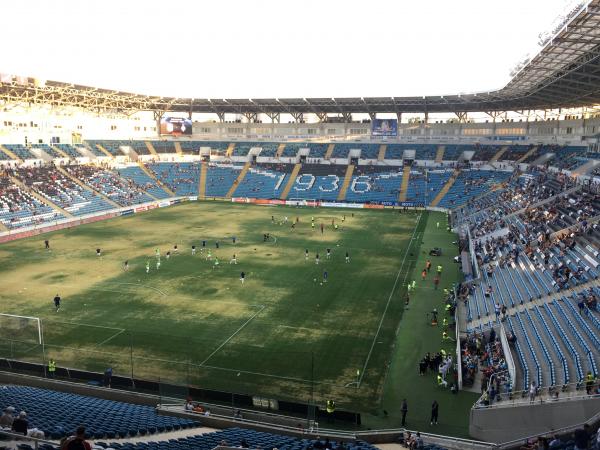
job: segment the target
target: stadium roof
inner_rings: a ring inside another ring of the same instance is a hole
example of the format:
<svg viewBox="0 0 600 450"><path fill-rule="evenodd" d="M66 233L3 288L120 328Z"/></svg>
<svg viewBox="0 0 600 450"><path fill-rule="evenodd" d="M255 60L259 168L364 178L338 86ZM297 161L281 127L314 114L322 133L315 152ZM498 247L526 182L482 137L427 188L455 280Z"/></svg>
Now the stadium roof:
<svg viewBox="0 0 600 450"><path fill-rule="evenodd" d="M1 76L0 81L0 99L7 103L46 104L79 107L94 111L118 111L122 112L151 111L161 114L166 112L215 113L222 117L227 113L252 115L264 113L272 117L287 113L295 117L305 114L314 113L323 118L326 114L340 114L350 118L351 113L450 113L535 110L577 107L600 104L600 0L588 0L579 10L575 12L547 42L537 55L521 68L505 87L496 91L460 95L409 97L246 99L202 99L149 96L51 81L40 83L32 79Z"/></svg>

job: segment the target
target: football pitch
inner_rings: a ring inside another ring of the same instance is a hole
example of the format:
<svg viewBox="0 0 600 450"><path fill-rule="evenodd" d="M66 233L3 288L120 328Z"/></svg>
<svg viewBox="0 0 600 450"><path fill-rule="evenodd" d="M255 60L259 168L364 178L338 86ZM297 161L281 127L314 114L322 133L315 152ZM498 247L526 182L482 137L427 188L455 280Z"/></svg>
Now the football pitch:
<svg viewBox="0 0 600 450"><path fill-rule="evenodd" d="M445 214L386 210L271 207L213 202L190 202L0 245L0 312L41 318L44 356L31 321L0 328L0 357L41 362L43 357L56 359L58 366L100 371L111 366L116 374L157 381L300 402L335 400L339 408L375 412L381 408L386 383L394 383L388 378L406 295L406 283L412 279L418 258L424 259L423 237L428 222L440 221L447 240L452 238L445 230ZM62 298L61 309L56 313L52 299L58 293ZM44 249L43 239L50 239L51 252ZM156 269L156 249L160 250L160 268ZM440 349L437 336L429 352ZM129 261L129 270L124 270L124 261ZM422 293L431 298L433 290Z"/></svg>

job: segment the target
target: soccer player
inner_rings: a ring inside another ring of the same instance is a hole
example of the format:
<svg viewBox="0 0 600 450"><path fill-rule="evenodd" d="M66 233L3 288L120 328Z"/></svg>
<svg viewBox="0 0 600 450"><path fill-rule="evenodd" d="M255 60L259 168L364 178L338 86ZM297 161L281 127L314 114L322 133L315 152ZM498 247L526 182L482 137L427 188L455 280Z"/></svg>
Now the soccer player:
<svg viewBox="0 0 600 450"><path fill-rule="evenodd" d="M46 250L50 250L49 240L45 240L44 243L45 244L45 248Z"/></svg>
<svg viewBox="0 0 600 450"><path fill-rule="evenodd" d="M208 249L207 256L207 260L210 260L212 256L211 253L210 249Z"/></svg>
<svg viewBox="0 0 600 450"><path fill-rule="evenodd" d="M160 258L160 251L157 247L155 250L155 256L156 258Z"/></svg>
<svg viewBox="0 0 600 450"><path fill-rule="evenodd" d="M215 261L213 267L213 271L216 267L217 269L219 265L219 262L218 257L215 257Z"/></svg>
<svg viewBox="0 0 600 450"><path fill-rule="evenodd" d="M217 240L215 243L216 249L219 249L219 243Z"/></svg>
<svg viewBox="0 0 600 450"><path fill-rule="evenodd" d="M322 222L320 225L321 232L323 235L324 231L324 226Z"/></svg>
<svg viewBox="0 0 600 450"><path fill-rule="evenodd" d="M97 256L100 257L101 255L101 249L99 248L97 248L96 251Z"/></svg>
<svg viewBox="0 0 600 450"><path fill-rule="evenodd" d="M235 246L236 242L236 236L233 236L232 238L232 242Z"/></svg>
<svg viewBox="0 0 600 450"><path fill-rule="evenodd" d="M316 253L315 260L316 265L320 264L319 263L319 255L320 254Z"/></svg>
<svg viewBox="0 0 600 450"><path fill-rule="evenodd" d="M313 232L315 228L315 223L313 222L311 222L311 225Z"/></svg>
<svg viewBox="0 0 600 450"><path fill-rule="evenodd" d="M240 275L240 280L242 285L244 284L245 278L245 273L242 271Z"/></svg>
<svg viewBox="0 0 600 450"><path fill-rule="evenodd" d="M171 251L167 251L166 255L166 259L169 260L171 255L170 252Z"/></svg>
<svg viewBox="0 0 600 450"><path fill-rule="evenodd" d="M146 263L146 273L149 273L150 269L150 263L148 260Z"/></svg>
<svg viewBox="0 0 600 450"><path fill-rule="evenodd" d="M274 217L272 214L271 219L272 223L274 223Z"/></svg>
<svg viewBox="0 0 600 450"><path fill-rule="evenodd" d="M204 239L202 242L202 248L205 248L206 246L206 242Z"/></svg>
<svg viewBox="0 0 600 450"><path fill-rule="evenodd" d="M178 252L178 246L179 245L175 244L173 250L174 254L177 254Z"/></svg>
<svg viewBox="0 0 600 450"><path fill-rule="evenodd" d="M308 249L305 249L305 260L308 260L309 254L309 253Z"/></svg>
<svg viewBox="0 0 600 450"><path fill-rule="evenodd" d="M57 293L53 300L54 301L55 311L56 312L58 312L60 308L61 298L58 293Z"/></svg>
<svg viewBox="0 0 600 450"><path fill-rule="evenodd" d="M349 254L346 250L345 258L345 262L348 263L350 262L350 259Z"/></svg>
<svg viewBox="0 0 600 450"><path fill-rule="evenodd" d="M412 282L412 286L413 292L416 288L416 282L414 279Z"/></svg>
<svg viewBox="0 0 600 450"><path fill-rule="evenodd" d="M427 275L427 270L425 269L424 268L421 274L422 276L422 280L426 280L425 279Z"/></svg>
<svg viewBox="0 0 600 450"><path fill-rule="evenodd" d="M324 270L323 275L323 283L327 283L328 275L328 274L327 270Z"/></svg>
<svg viewBox="0 0 600 450"><path fill-rule="evenodd" d="M441 276L443 267L442 269L442 265L438 265L437 268L437 272L438 276L442 277Z"/></svg>
<svg viewBox="0 0 600 450"><path fill-rule="evenodd" d="M330 259L331 254L331 250L332 249L328 248L326 250L326 258L329 259Z"/></svg>
<svg viewBox="0 0 600 450"><path fill-rule="evenodd" d="M124 263L123 269L125 270L123 271L128 271L129 269L129 263L127 259Z"/></svg>
<svg viewBox="0 0 600 450"><path fill-rule="evenodd" d="M426 262L426 268L427 272L429 272L431 268L431 261L428 259Z"/></svg>
<svg viewBox="0 0 600 450"><path fill-rule="evenodd" d="M233 256L231 260L230 259L230 264L232 264L236 265L237 263L237 261L236 254L233 254Z"/></svg>
<svg viewBox="0 0 600 450"><path fill-rule="evenodd" d="M345 215L343 215L342 220L343 223L345 220Z"/></svg>
<svg viewBox="0 0 600 450"><path fill-rule="evenodd" d="M156 270L159 270L161 264L160 257L156 260Z"/></svg>
<svg viewBox="0 0 600 450"><path fill-rule="evenodd" d="M193 257L196 253L196 249L195 245L192 245L192 255Z"/></svg>

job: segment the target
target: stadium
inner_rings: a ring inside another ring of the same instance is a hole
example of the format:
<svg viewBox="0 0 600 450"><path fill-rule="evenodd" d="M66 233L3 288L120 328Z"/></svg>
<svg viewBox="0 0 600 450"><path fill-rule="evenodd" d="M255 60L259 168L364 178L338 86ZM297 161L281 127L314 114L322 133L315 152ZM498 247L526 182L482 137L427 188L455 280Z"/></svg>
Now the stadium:
<svg viewBox="0 0 600 450"><path fill-rule="evenodd" d="M196 95L166 96L6 72L0 65L0 287L0 449L211 450L215 448L393 450L406 448L449 449L600 449L600 97L600 0L571 2L549 30L540 34L535 52L517 64L503 88L470 94L354 97L288 97L200 98ZM97 72L112 69L99 62Z"/></svg>

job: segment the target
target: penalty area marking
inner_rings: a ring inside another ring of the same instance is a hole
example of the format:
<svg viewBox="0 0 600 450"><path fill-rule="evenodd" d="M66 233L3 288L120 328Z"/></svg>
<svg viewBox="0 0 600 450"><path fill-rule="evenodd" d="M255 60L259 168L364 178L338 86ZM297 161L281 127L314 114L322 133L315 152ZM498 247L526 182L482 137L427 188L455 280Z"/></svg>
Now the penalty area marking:
<svg viewBox="0 0 600 450"><path fill-rule="evenodd" d="M219 351L244 328L260 313L266 308L266 305L259 305L260 309L256 312L249 318L230 336L224 341L206 358L198 365L204 366L206 362L210 359Z"/></svg>
<svg viewBox="0 0 600 450"><path fill-rule="evenodd" d="M419 215L410 240L405 252L401 265L398 271L381 318L375 335L360 375L358 382L355 382L358 388L361 384L366 370L383 324L389 305L394 294L401 274L403 269L410 249L416 236L417 229L422 218L422 213ZM403 279L406 280L407 273Z"/></svg>
<svg viewBox="0 0 600 450"><path fill-rule="evenodd" d="M105 281L105 283L110 284L130 285L132 286L141 287L153 290L165 297L167 296L167 294L161 290L152 286L143 284L141 283L118 282Z"/></svg>
<svg viewBox="0 0 600 450"><path fill-rule="evenodd" d="M125 329L120 329L120 331L119 331L103 341L95 345L94 347L99 347L106 343L115 338L126 331Z"/></svg>

